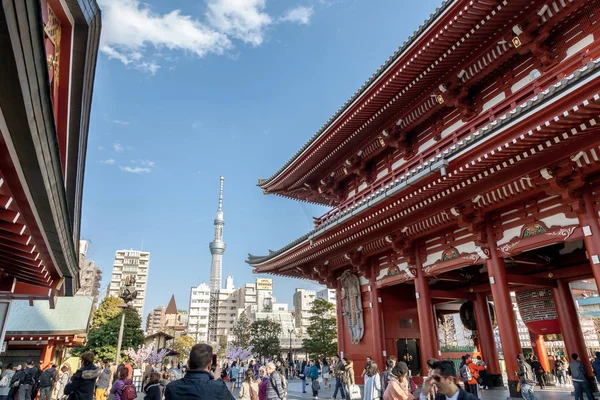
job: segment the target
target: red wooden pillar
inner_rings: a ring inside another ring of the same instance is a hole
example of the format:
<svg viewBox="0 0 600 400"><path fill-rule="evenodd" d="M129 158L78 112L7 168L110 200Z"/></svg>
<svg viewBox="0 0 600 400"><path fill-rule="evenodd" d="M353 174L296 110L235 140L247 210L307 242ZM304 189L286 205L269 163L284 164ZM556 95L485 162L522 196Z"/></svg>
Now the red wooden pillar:
<svg viewBox="0 0 600 400"><path fill-rule="evenodd" d="M385 359L383 355L383 351L384 337L383 333L381 309L379 302L378 290L376 285L377 271L376 265L371 265L369 282L370 288L371 317L372 335L373 346L374 352L373 356L381 371L385 369Z"/></svg>
<svg viewBox="0 0 600 400"><path fill-rule="evenodd" d="M543 336L530 331L529 330L529 334L532 346L533 354L537 357L543 368L547 372L551 370L550 362L549 361L547 351L545 344L545 341Z"/></svg>
<svg viewBox="0 0 600 400"><path fill-rule="evenodd" d="M517 357L522 352L516 322L516 318L514 313L506 274L505 265L503 258L499 256L496 243L492 222L488 219L486 222L487 243L490 251L490 258L486 261L486 265L490 281L490 284L493 300L498 318L498 327L507 371L509 392L511 397L521 397L520 393L517 389L518 381L518 377L514 375L514 371L519 371L519 367Z"/></svg>
<svg viewBox="0 0 600 400"><path fill-rule="evenodd" d="M435 331L436 326L434 320L433 308L429 288L428 279L422 270L422 264L419 252L418 246L415 246L416 274L414 281L420 333L420 343L419 347L421 358L421 367L422 371L427 371L427 360L434 358L439 358L439 345Z"/></svg>
<svg viewBox="0 0 600 400"><path fill-rule="evenodd" d="M556 287L552 288L554 300L555 302L561 331L567 352L567 358L571 362L571 354L576 353L579 355L579 360L587 367L588 375L592 371L589 357L580 325L577 311L570 287L567 281L559 279Z"/></svg>
<svg viewBox="0 0 600 400"><path fill-rule="evenodd" d="M344 340L345 336L345 326L343 313L342 298L342 288L341 283L342 282L338 281L336 289L337 327L338 352L340 357L344 357L343 352L344 352L345 344Z"/></svg>
<svg viewBox="0 0 600 400"><path fill-rule="evenodd" d="M490 374L501 374L500 366L498 356L496 349L492 323L490 316L487 296L482 293L477 293L474 303L474 311L478 333L478 343L481 349L483 359L487 366L487 372Z"/></svg>
<svg viewBox="0 0 600 400"><path fill-rule="evenodd" d="M594 203L591 190L587 187L583 194L583 200L584 206L581 214L578 214L578 218L581 226L584 230L584 241L588 257L598 289L600 286L600 223L594 208Z"/></svg>
<svg viewBox="0 0 600 400"><path fill-rule="evenodd" d="M42 353L41 362L42 369L45 369L51 365L53 361L54 349L55 346L53 341L49 341L47 345L43 347Z"/></svg>

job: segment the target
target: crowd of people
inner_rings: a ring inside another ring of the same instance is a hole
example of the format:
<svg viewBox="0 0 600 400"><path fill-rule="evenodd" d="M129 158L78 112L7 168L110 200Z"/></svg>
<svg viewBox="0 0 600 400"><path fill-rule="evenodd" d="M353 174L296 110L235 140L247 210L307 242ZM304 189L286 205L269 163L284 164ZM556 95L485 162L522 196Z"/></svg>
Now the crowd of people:
<svg viewBox="0 0 600 400"><path fill-rule="evenodd" d="M287 400L289 379L300 379L303 394L309 386L313 399L317 399L321 389L334 389L332 399L357 400L415 400L417 388L407 364L390 355L386 361L385 369L381 371L375 361L368 357L361 372L364 382L362 389L355 382L354 362L336 355L330 359L300 361L278 360L261 364L253 362L224 364L219 368L216 364L211 345L197 344L192 348L187 366L180 362L158 368L148 364L136 386L141 388L145 400L173 400L234 399L234 390L239 387L238 400ZM139 395L133 380L133 368L129 363L114 364L94 361L94 353L86 352L81 355L81 367L73 374L69 363L62 366L48 365L45 369L31 360L21 364L3 366L0 378L0 400L135 400ZM476 400L481 397L481 391L491 385L485 364L480 356L473 358L467 353L456 369L453 361L432 359L427 362L428 374L424 377L419 400ZM556 358L554 372L560 385L573 384L576 400L594 400L587 368L575 353L568 364L564 358ZM525 400L535 400L535 386L545 387L547 372L535 357L519 355L517 359L520 370L512 372L518 377L518 389ZM600 352L597 353L591 368L600 382Z"/></svg>

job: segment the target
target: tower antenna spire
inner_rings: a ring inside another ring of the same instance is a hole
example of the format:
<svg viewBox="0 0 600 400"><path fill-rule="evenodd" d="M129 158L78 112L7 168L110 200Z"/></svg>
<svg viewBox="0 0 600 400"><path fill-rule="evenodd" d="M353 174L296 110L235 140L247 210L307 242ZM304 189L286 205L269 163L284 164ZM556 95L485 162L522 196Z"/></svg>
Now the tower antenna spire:
<svg viewBox="0 0 600 400"><path fill-rule="evenodd" d="M224 176L221 176L220 179L220 184L219 199L219 203L218 210L220 211L222 210L223 198L223 192L224 180Z"/></svg>

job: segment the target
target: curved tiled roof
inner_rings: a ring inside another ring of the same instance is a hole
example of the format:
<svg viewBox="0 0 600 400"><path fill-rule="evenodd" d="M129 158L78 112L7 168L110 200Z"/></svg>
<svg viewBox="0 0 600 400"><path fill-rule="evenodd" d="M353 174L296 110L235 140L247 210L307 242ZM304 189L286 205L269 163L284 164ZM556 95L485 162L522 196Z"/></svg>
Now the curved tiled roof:
<svg viewBox="0 0 600 400"><path fill-rule="evenodd" d="M600 74L600 59L589 62L584 66L531 98L514 109L506 113L471 135L440 154L438 158L447 158L459 153L469 146L475 144L527 112L546 102L586 77L594 73ZM429 168L437 160L431 159L409 171L402 179L397 179L385 187L358 202L352 206L333 216L329 221L292 242L284 247L265 256L254 256L249 254L247 264L256 265L277 257L312 237L325 233L329 228L335 226L339 220L359 214L367 204L372 205L387 197L387 192L397 192L403 186L407 186L407 182L417 176L425 169Z"/></svg>
<svg viewBox="0 0 600 400"><path fill-rule="evenodd" d="M309 140L281 167L271 176L265 179L258 178L258 186L262 186L270 182L280 174L288 167L314 142L332 125L334 121L340 117L350 106L354 102L364 94L368 89L393 63L397 61L400 57L424 31L428 29L434 22L450 5L450 4L458 0L444 0L441 5L430 16L387 60L354 94L344 105L340 107L337 111Z"/></svg>

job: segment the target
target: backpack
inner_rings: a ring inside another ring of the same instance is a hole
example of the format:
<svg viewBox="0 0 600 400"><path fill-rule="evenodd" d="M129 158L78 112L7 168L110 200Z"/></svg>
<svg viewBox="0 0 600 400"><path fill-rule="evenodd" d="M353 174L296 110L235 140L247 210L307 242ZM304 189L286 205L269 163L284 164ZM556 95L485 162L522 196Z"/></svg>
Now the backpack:
<svg viewBox="0 0 600 400"><path fill-rule="evenodd" d="M10 378L6 373L0 380L0 387L7 387L10 383Z"/></svg>
<svg viewBox="0 0 600 400"><path fill-rule="evenodd" d="M320 385L317 379L314 379L312 382L312 390L316 392L316 391L320 390Z"/></svg>
<svg viewBox="0 0 600 400"><path fill-rule="evenodd" d="M53 385L53 381L54 371L52 370L46 370L41 374L40 379L40 387L50 387Z"/></svg>
<svg viewBox="0 0 600 400"><path fill-rule="evenodd" d="M25 385L25 384L29 385L33 385L35 383L34 376L35 373L34 368L29 368L27 369L26 369L21 377L19 384L21 385Z"/></svg>
<svg viewBox="0 0 600 400"><path fill-rule="evenodd" d="M469 364L464 364L460 369L460 375L461 381L466 382L468 382L467 383L473 379L473 375L468 365Z"/></svg>
<svg viewBox="0 0 600 400"><path fill-rule="evenodd" d="M122 390L122 394L120 396L121 400L135 400L137 396L137 393L135 387L132 382L131 380L127 379L124 386Z"/></svg>

